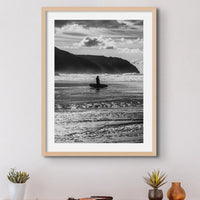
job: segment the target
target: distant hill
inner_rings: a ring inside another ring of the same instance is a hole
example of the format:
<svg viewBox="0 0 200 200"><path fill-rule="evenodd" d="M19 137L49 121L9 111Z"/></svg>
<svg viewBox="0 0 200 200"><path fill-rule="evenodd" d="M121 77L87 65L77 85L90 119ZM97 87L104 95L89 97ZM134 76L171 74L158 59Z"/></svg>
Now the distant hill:
<svg viewBox="0 0 200 200"><path fill-rule="evenodd" d="M61 50L55 47L55 72L72 73L139 73L138 69L134 65L123 59L115 57L110 57L91 55L75 55L70 53L66 51Z"/></svg>

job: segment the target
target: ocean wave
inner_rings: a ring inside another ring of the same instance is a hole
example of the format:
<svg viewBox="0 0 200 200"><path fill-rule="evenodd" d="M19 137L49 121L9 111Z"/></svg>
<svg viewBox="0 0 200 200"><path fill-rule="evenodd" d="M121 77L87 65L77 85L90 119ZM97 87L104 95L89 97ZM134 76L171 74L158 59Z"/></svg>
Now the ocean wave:
<svg viewBox="0 0 200 200"><path fill-rule="evenodd" d="M143 75L141 74L131 73L117 74L70 74L58 73L55 75L55 79L56 83L57 81L78 82L91 82L91 83L96 81L96 77L97 75L100 77L101 81L102 82L107 83L116 82L120 82L137 81L143 81Z"/></svg>
<svg viewBox="0 0 200 200"><path fill-rule="evenodd" d="M143 106L143 100L139 97L140 98L136 98L133 100L129 99L127 100L123 99L125 100L118 99L120 100L103 101L99 102L98 101L90 102L83 102L69 103L65 101L57 101L55 105L55 111L57 112L76 111L92 109L110 109L129 108L135 108Z"/></svg>

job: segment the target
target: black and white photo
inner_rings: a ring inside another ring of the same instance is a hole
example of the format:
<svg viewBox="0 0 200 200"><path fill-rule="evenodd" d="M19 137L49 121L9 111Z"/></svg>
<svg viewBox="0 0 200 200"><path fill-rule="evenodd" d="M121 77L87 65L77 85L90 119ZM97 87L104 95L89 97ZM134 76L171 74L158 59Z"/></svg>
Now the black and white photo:
<svg viewBox="0 0 200 200"><path fill-rule="evenodd" d="M143 20L55 20L55 143L143 143Z"/></svg>

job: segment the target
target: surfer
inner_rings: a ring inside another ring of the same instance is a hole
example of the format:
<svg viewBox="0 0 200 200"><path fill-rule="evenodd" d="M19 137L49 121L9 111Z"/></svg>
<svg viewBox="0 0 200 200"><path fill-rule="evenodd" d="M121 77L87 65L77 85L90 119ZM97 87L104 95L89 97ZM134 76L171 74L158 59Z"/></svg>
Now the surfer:
<svg viewBox="0 0 200 200"><path fill-rule="evenodd" d="M96 84L99 85L100 85L100 79L98 75L96 78Z"/></svg>
<svg viewBox="0 0 200 200"><path fill-rule="evenodd" d="M98 90L102 88L105 88L109 86L105 84L101 84L100 81L100 80L99 76L96 76L96 84L92 83L88 85L90 85L90 87L95 88Z"/></svg>

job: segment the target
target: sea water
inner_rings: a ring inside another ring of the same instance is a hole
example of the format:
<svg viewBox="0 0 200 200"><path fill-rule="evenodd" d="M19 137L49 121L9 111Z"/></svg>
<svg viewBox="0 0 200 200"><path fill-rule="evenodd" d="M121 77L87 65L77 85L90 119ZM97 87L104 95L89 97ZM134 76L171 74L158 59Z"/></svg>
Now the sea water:
<svg viewBox="0 0 200 200"><path fill-rule="evenodd" d="M107 88L98 89L92 88L88 85L91 83L95 83L97 74L57 74L55 77L55 142L59 143L143 143L143 74L126 73L128 74L98 74L102 84L108 84Z"/></svg>

